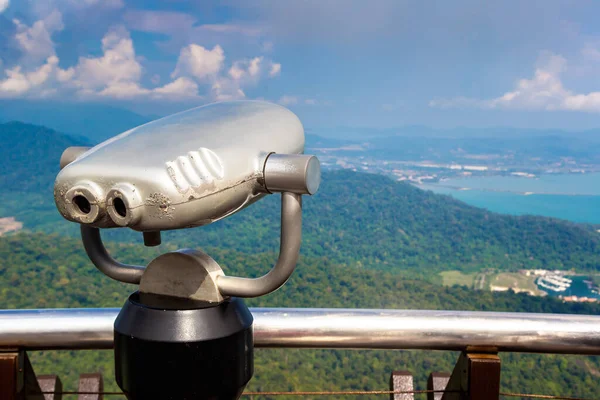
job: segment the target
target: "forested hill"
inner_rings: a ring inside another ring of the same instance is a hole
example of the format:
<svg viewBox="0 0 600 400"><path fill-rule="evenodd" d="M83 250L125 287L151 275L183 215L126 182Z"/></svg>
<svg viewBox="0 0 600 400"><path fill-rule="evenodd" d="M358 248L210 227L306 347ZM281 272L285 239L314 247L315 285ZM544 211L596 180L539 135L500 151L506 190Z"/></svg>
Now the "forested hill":
<svg viewBox="0 0 600 400"><path fill-rule="evenodd" d="M540 312L599 314L600 305L563 303L556 299L535 297L521 294L474 291L462 287L444 288L425 282L405 279L394 274L341 267L325 259L302 257L294 275L279 291L264 297L247 301L250 306L289 307L335 307L435 309ZM0 273L3 283L0 292L0 308L71 307L120 307L134 287L111 280L95 269L86 257L79 240L41 234L20 234L0 238ZM296 390L385 389L392 370L410 370L415 376L415 384L420 389L425 389L426 377L432 371L451 371L458 354L449 352L378 351L271 350L258 349L256 356L256 373L249 390ZM598 357L577 357L542 355L520 355L503 353L502 390L507 391L568 395L594 398L599 386L592 376L600 367ZM38 374L57 373L67 382L67 389L75 389L74 380L79 372L104 371L109 391L116 388L112 379L112 352L54 352L32 353L34 366ZM276 254L246 254L229 250L214 250L210 252L221 264L229 275L254 276L264 273L274 262ZM131 245L117 245L113 243L108 249L122 261L132 263L155 254L157 250Z"/></svg>
<svg viewBox="0 0 600 400"><path fill-rule="evenodd" d="M82 146L90 144L86 139L69 136L44 127L16 122L9 122L0 125L0 191L50 191L59 168L60 157L65 148L72 146Z"/></svg>
<svg viewBox="0 0 600 400"><path fill-rule="evenodd" d="M349 171L324 172L320 191L313 197L306 196L304 202L303 238L302 253L307 256L328 258L333 262L344 265L394 270L409 270L412 276L448 269L474 270L491 267L509 269L525 268L600 269L600 235L590 227L542 217L500 215L467 205L450 197L421 190L408 184L393 181L386 177ZM76 226L63 220L55 209L51 187L58 169L58 160L63 149L71 145L82 145L83 141L44 128L17 123L0 124L0 158L2 165L0 172L0 216L15 216L30 229L76 234ZM232 249L248 253L271 251L278 248L279 198L274 194L231 217L210 226L165 234L165 241L184 246L214 247ZM141 235L112 230L108 237L117 240L138 240Z"/></svg>

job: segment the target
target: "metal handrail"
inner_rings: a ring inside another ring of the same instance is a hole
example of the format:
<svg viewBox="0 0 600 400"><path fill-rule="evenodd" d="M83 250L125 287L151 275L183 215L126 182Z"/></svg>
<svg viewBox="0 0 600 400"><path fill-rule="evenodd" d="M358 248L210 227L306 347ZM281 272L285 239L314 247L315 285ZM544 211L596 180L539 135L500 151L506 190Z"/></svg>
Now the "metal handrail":
<svg viewBox="0 0 600 400"><path fill-rule="evenodd" d="M479 348L501 351L600 355L600 316L556 314L509 313L458 311L359 309L319 309L253 308L255 347L306 348L461 350ZM31 350L52 349L107 349L113 347L113 323L120 309L108 308L104 309L64 309L0 310L0 348L19 348Z"/></svg>

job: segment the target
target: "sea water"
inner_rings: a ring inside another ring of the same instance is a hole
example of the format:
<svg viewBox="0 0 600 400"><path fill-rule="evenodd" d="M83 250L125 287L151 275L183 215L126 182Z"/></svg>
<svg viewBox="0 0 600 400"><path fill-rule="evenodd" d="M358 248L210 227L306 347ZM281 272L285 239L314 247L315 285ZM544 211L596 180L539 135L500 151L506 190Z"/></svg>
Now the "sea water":
<svg viewBox="0 0 600 400"><path fill-rule="evenodd" d="M556 292L542 287L538 285L538 288L548 293L548 295L556 297L557 296L565 296L563 297L571 296L584 297L600 299L600 295L591 291L585 281L590 278L583 276L567 276L568 279L569 277L572 281L572 285L563 292Z"/></svg>
<svg viewBox="0 0 600 400"><path fill-rule="evenodd" d="M468 204L505 214L520 215L528 214L545 216L580 222L600 224L600 173L592 174L576 174L544 175L534 178L506 176L462 178L451 179L435 184L420 185L421 188L449 195Z"/></svg>

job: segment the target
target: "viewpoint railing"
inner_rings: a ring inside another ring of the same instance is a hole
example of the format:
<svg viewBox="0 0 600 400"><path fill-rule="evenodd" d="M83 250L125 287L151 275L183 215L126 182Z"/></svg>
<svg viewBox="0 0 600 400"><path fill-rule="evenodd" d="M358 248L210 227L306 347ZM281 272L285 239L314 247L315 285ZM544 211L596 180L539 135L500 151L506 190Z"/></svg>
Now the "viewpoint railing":
<svg viewBox="0 0 600 400"><path fill-rule="evenodd" d="M430 399L485 399L498 398L500 394L500 361L497 352L520 352L600 355L600 316L552 314L512 313L457 311L361 309L317 309L253 308L255 347L353 349L401 349L450 350L463 352L451 376L434 373L430 376L427 393ZM28 363L25 350L85 349L108 349L113 347L113 323L120 309L103 309L66 309L0 310L0 372L2 399L37 398L18 393L27 386L26 367L18 367L20 363ZM391 391L378 393L391 393L396 400L413 398L404 396L412 392L412 376L402 372L392 374ZM45 399L59 399L50 395L56 392L47 391ZM37 391L44 391L30 382ZM9 398L9 391L15 395ZM14 379L14 385L8 385Z"/></svg>

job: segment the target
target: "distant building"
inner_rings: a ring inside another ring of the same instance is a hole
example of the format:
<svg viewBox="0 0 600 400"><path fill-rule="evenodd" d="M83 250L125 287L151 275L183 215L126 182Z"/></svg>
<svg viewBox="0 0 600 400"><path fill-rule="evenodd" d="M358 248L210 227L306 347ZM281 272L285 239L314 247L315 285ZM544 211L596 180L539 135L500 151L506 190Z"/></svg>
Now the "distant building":
<svg viewBox="0 0 600 400"><path fill-rule="evenodd" d="M571 296L566 296L564 297L559 297L565 302L572 302L589 303L593 303L598 302L598 299L594 298L583 297Z"/></svg>
<svg viewBox="0 0 600 400"><path fill-rule="evenodd" d="M523 172L512 172L511 175L515 176L531 178L534 178L535 176L534 174Z"/></svg>
<svg viewBox="0 0 600 400"><path fill-rule="evenodd" d="M462 168L466 170L477 171L487 171L489 167L485 166L470 165L466 165Z"/></svg>

